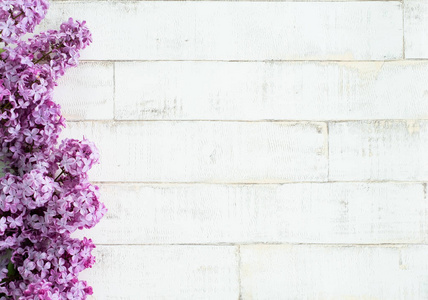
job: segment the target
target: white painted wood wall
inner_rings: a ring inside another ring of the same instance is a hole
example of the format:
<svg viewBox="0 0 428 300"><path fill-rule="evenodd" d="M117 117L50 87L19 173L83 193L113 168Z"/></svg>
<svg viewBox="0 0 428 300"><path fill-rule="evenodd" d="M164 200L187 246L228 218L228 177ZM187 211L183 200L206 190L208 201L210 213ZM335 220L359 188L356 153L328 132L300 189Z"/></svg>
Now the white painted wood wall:
<svg viewBox="0 0 428 300"><path fill-rule="evenodd" d="M82 56L84 62L65 76L55 94L68 120L65 136L88 137L96 142L102 154L102 164L92 172L92 179L100 185L109 213L96 229L84 233L96 242L97 265L83 275L95 289L94 299L233 299L237 300L264 299L428 299L428 0L384 1L176 2L69 0L53 2L43 29L56 27L70 16L86 20L93 33L94 43Z"/></svg>

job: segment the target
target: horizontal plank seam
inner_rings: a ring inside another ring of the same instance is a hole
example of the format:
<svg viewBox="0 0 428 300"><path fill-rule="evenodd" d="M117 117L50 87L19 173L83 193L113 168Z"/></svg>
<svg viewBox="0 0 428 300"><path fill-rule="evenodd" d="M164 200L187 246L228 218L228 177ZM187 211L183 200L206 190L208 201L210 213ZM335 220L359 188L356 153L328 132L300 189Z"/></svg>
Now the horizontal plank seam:
<svg viewBox="0 0 428 300"><path fill-rule="evenodd" d="M390 247L395 247L418 246L428 246L428 244L420 243L366 243L368 244L360 243L297 243L292 243L258 242L252 242L246 243L240 242L238 243L160 243L156 244L150 243L144 244L112 244L96 243L97 246L136 246L134 247L143 246L221 246L219 247L226 246L228 247L245 246L272 245L273 246L281 245L286 246L316 246L337 247L341 247L345 248L352 247L383 247L381 246Z"/></svg>
<svg viewBox="0 0 428 300"><path fill-rule="evenodd" d="M409 184L424 184L428 182L428 180L424 181L414 181L382 180L365 180L357 181L359 180L341 181L337 181L332 180L328 181L295 181L273 182L217 182L219 181L213 182L161 182L139 181L92 181L92 183L97 184L101 184L105 185L110 184L110 185L125 184L155 185L190 185L188 184L197 185L274 185L297 184L309 184L313 183L320 184L326 184L349 183L378 183Z"/></svg>
<svg viewBox="0 0 428 300"><path fill-rule="evenodd" d="M344 63L352 63L357 62L361 63L376 62L402 62L421 61L428 60L427 58L416 58L404 59L401 57L396 59L381 60L383 59L375 60L354 60L324 59L312 59L314 60L306 59L280 60L276 59L256 60L250 60L246 59L238 60L231 60L223 59L225 60L205 59L207 60L189 59L180 60L174 59L146 59L132 60L110 59L103 59L97 60L89 59L87 60L83 59L79 62L87 62L97 63L101 62L122 63L150 62L219 62L242 63L246 62L250 63L254 63L258 62L263 63L289 62L315 62L324 63L329 62Z"/></svg>
<svg viewBox="0 0 428 300"><path fill-rule="evenodd" d="M367 2L401 2L404 0L317 0L287 0L250 0L251 2L281 2L304 3L332 3ZM212 0L134 0L131 2L183 2L187 1L194 2L212 2ZM52 2L61 3L71 3L69 2L78 3L84 3L90 1L78 0L51 0ZM120 2L125 3L129 1L107 0L94 0L90 2ZM223 2L245 2L250 1L248 0L229 0Z"/></svg>
<svg viewBox="0 0 428 300"><path fill-rule="evenodd" d="M428 118L417 118L403 119L396 118L392 119L360 119L338 120L304 120L278 119L240 120L216 119L104 119L100 120L94 119L72 119L67 120L67 123L81 123L86 122L109 123L114 123L147 122L213 122L236 123L335 123L358 122L389 122L412 121L428 121Z"/></svg>

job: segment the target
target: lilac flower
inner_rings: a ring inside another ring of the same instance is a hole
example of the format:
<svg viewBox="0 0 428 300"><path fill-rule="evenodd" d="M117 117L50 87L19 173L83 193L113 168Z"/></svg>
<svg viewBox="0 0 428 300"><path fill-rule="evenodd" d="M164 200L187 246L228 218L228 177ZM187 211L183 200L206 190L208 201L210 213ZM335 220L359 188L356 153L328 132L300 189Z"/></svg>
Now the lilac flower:
<svg viewBox="0 0 428 300"><path fill-rule="evenodd" d="M0 53L0 152L0 160L6 165L4 169L5 176L0 179L0 299L40 300L83 299L92 294L92 288L78 278L79 273L94 264L95 260L91 253L95 246L90 239L73 239L69 235L76 230L96 226L107 210L100 201L98 187L89 183L87 172L99 161L99 154L94 144L87 140L66 139L58 144L59 135L65 124L58 105L52 99L53 89L66 70L77 65L80 51L92 42L91 35L84 22L69 20L61 25L59 30L51 30L38 34L26 41L20 39L27 33L31 33L44 17L48 7L46 0L0 0L0 40L5 46Z"/></svg>
<svg viewBox="0 0 428 300"><path fill-rule="evenodd" d="M23 223L22 215L19 215L19 216L15 218L10 216L7 217L7 221L9 222L9 227L13 229L16 228L20 227L24 224Z"/></svg>
<svg viewBox="0 0 428 300"><path fill-rule="evenodd" d="M23 266L19 267L18 270L23 277L28 277L33 274L32 271L33 270L35 269L36 265L34 262L28 259L27 258L24 262Z"/></svg>
<svg viewBox="0 0 428 300"><path fill-rule="evenodd" d="M23 34L30 32L32 32L37 24L39 24L45 15L49 4L44 0L2 0L0 4L0 34L1 40L7 43L16 43Z"/></svg>
<svg viewBox="0 0 428 300"><path fill-rule="evenodd" d="M6 223L6 219L5 217L1 217L0 220L0 232L3 233L4 233L7 228L8 227Z"/></svg>

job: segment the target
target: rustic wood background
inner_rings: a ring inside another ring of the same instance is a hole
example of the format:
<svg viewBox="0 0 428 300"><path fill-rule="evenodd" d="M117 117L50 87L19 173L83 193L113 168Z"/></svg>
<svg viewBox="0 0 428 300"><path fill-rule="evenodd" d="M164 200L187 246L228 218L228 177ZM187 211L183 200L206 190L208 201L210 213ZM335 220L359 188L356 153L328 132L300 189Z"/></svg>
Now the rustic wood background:
<svg viewBox="0 0 428 300"><path fill-rule="evenodd" d="M100 185L109 213L96 229L84 233L96 242L97 265L82 275L95 287L94 299L243 299L386 299L428 299L428 50L428 0L383 1L328 1L234 2L204 1L176 2L69 0L54 1L42 29L55 28L69 17L86 20L93 33L94 44L82 54L82 64L65 76L54 94L68 120L65 136L90 138L96 142L102 154L102 164L92 172L92 179Z"/></svg>

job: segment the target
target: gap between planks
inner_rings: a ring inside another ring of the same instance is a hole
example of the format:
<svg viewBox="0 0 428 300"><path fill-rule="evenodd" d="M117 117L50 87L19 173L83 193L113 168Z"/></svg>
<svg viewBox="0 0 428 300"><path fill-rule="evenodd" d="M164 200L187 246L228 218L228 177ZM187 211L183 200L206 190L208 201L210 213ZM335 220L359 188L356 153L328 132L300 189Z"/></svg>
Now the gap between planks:
<svg viewBox="0 0 428 300"><path fill-rule="evenodd" d="M402 0L400 1L401 3L402 21L402 36L403 34L402 41L402 56L403 60L406 60L405 49L405 3L404 1L406 0Z"/></svg>
<svg viewBox="0 0 428 300"><path fill-rule="evenodd" d="M315 3L324 2L330 2L334 3L341 2L401 2L401 3L405 0L225 0L168 0L134 0L131 2L210 2L214 1L221 2L286 2L305 3L310 2ZM75 3L83 3L88 1L80 0L51 0L51 2L64 3L74 2ZM124 0L92 0L95 2L129 2Z"/></svg>
<svg viewBox="0 0 428 300"><path fill-rule="evenodd" d="M237 251L236 249L237 257L237 267L238 285L238 300L242 300L243 299L242 294L242 288L241 273L242 269L241 256L241 246L239 245L237 245Z"/></svg>
<svg viewBox="0 0 428 300"><path fill-rule="evenodd" d="M215 182L157 182L125 181L91 181L95 184L112 185L126 184L133 185L137 184L144 185L202 185L274 185L297 184L325 184L348 183L369 183L367 184L376 183L382 183L405 184L426 184L428 181L409 181L387 180L365 180L357 181L355 180L345 181L295 181L273 182Z"/></svg>
<svg viewBox="0 0 428 300"><path fill-rule="evenodd" d="M208 247L217 246L221 247L232 246L240 247L241 246L258 246L262 245L267 246L276 246L280 245L285 246L309 246L332 247L340 248L359 247L390 247L394 248L395 247L400 248L410 246L428 246L428 243L366 243L368 244L360 243L299 243L265 242L267 243L261 242L249 242L247 243L243 242L238 243L157 243L155 244L151 243L131 244L110 244L100 243L95 246L105 246L109 247L126 246L133 246L137 247L148 246L160 246L158 247L167 246L204 246Z"/></svg>
<svg viewBox="0 0 428 300"><path fill-rule="evenodd" d="M276 59L268 60L211 60L207 59L203 60L191 59L180 60L174 59L169 60L167 59L156 59L124 60L79 60L79 62L86 63L100 63L104 62L115 63L127 63L150 62L219 62L242 63L286 63L300 62L328 63L371 63L369 62L377 63L384 62L388 63L393 62L407 62L418 61L416 62L424 61L428 61L428 58L412 58L408 59L398 58L397 59L383 60L327 60L314 60L303 59L285 60L280 60ZM191 1L197 1L193 0Z"/></svg>
<svg viewBox="0 0 428 300"><path fill-rule="evenodd" d="M330 123L363 122L391 122L414 121L428 121L428 118L417 118L415 119L360 119L338 120L295 120L283 119L285 120L277 119L267 119L253 120L249 119L247 120L209 119L106 119L102 120L92 119L83 119L67 120L67 123L97 122L98 123L110 123L151 122L213 122L236 123L269 123L267 122L276 123Z"/></svg>

